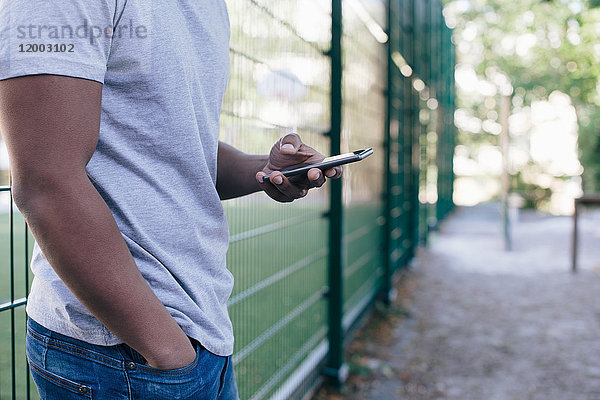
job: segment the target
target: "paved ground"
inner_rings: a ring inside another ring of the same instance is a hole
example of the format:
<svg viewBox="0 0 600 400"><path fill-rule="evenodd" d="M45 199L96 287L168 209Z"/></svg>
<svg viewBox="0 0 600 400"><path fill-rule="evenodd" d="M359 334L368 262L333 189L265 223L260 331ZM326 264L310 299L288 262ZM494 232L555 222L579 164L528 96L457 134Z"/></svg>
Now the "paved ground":
<svg viewBox="0 0 600 400"><path fill-rule="evenodd" d="M330 389L321 390L316 399L390 399L423 400L438 399L461 400L600 400L600 212L584 212L580 233L584 236L580 255L581 271L575 275L569 273L571 218L542 216L532 212L523 214L513 226L514 247L512 252L504 251L496 205L458 209L442 226L441 231L432 238L429 248L421 252L413 267L398 286L399 294L390 311L379 310L350 347L347 358L353 372L346 386L341 392Z"/></svg>

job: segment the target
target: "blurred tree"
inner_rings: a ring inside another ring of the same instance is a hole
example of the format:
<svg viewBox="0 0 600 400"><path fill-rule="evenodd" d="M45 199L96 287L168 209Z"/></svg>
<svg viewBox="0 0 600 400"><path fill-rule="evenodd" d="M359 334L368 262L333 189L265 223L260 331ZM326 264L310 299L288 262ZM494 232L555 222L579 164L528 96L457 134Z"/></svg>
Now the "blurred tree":
<svg viewBox="0 0 600 400"><path fill-rule="evenodd" d="M449 25L455 29L454 35L458 50L458 63L472 65L479 81L486 81L501 88L505 79L512 85L513 106L518 109L538 100L546 100L552 91L559 91L569 96L578 116L580 160L584 168L583 178L584 190L600 190L600 135L597 127L600 126L600 97L598 93L600 72L600 7L600 0L524 0L520 1L504 0L446 0L445 13ZM468 94L458 97L458 107L470 110L470 116L484 121L498 119L491 111L495 108L492 100L484 100L496 94L492 91L486 96L472 96ZM480 142L497 143L496 133L482 127L479 133L474 129L469 132L462 131L459 139L465 144Z"/></svg>

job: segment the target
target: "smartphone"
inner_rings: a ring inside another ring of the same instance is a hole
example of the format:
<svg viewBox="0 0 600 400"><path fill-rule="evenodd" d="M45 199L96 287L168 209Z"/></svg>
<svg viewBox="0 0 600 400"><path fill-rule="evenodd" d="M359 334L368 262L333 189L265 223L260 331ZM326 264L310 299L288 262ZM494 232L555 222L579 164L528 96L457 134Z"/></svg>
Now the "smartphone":
<svg viewBox="0 0 600 400"><path fill-rule="evenodd" d="M281 170L282 174L287 177L292 177L306 173L313 168L318 168L323 171L337 166L359 161L373 154L373 148L368 148L363 150L358 150L351 153L346 153L335 156L325 158L322 162L311 164L296 166L286 170ZM263 182L270 182L270 174L263 177Z"/></svg>

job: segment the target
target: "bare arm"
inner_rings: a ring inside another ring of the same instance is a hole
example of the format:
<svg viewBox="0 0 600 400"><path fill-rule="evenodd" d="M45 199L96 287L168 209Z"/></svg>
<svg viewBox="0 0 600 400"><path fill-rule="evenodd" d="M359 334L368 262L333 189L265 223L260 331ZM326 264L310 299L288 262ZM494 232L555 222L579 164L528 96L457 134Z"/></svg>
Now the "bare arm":
<svg viewBox="0 0 600 400"><path fill-rule="evenodd" d="M219 195L222 200L238 197L262 190L255 178L256 173L264 168L268 161L268 155L252 155L246 154L223 142L219 142L218 152L217 189Z"/></svg>
<svg viewBox="0 0 600 400"><path fill-rule="evenodd" d="M88 179L85 168L95 149L99 132L102 84L88 80L50 75L36 75L0 81L0 127L8 148L13 179L13 198L26 219L36 240L55 271L77 298L112 332L144 356L151 366L162 369L183 367L193 361L195 352L187 337L153 292L139 271L108 207Z"/></svg>

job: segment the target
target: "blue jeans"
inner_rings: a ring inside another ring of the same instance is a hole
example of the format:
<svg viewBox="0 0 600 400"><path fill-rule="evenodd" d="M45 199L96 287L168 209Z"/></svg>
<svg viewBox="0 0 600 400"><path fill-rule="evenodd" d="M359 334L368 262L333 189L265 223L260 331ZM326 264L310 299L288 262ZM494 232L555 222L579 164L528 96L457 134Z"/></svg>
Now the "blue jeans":
<svg viewBox="0 0 600 400"><path fill-rule="evenodd" d="M102 346L94 345L50 331L29 318L27 324L26 351L31 372L41 398L45 400L94 399L119 400L145 399L152 400L168 399L211 400L238 400L238 393L231 358L214 355L196 343L197 354L192 364L182 368L170 370L159 370L146 366L142 356L126 344L111 346Z"/></svg>

